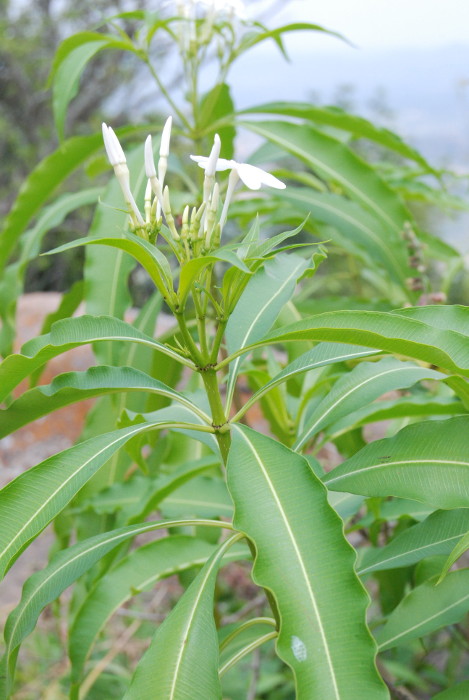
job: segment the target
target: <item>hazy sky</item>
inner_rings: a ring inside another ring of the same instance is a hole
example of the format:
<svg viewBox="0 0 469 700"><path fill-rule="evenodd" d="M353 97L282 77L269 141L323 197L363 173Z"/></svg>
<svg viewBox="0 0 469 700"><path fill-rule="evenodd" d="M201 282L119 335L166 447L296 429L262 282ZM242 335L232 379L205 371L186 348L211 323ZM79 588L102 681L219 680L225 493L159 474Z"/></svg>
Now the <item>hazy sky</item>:
<svg viewBox="0 0 469 700"><path fill-rule="evenodd" d="M355 44L362 48L400 48L440 46L449 44L469 42L469 0L295 0L284 0L284 6L276 17L274 24L280 24L283 19L290 21L307 21L323 25L328 28L344 34ZM316 50L335 51L340 50L332 39L315 37L314 44ZM299 33L294 40L311 45L311 38L304 34L300 39ZM280 1L277 6L283 6Z"/></svg>

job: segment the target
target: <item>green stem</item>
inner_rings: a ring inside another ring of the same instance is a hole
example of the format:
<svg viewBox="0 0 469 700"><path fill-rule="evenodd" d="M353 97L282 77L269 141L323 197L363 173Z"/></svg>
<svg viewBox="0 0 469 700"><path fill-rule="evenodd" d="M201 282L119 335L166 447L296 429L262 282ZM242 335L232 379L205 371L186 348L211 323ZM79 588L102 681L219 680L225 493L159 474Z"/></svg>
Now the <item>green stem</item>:
<svg viewBox="0 0 469 700"><path fill-rule="evenodd" d="M227 323L227 319L221 319L218 324L216 334L213 342L212 351L210 357L210 363L214 365L217 361L220 348L223 338L225 330Z"/></svg>
<svg viewBox="0 0 469 700"><path fill-rule="evenodd" d="M224 464L226 465L229 450L231 443L231 438L219 390L216 370L211 368L203 371L201 373L212 413L213 426Z"/></svg>
<svg viewBox="0 0 469 700"><path fill-rule="evenodd" d="M206 319L202 304L200 297L200 291L196 289L193 289L193 299L196 312L197 324L200 346L202 354L206 360L205 364L208 363L208 356L209 356L207 339L206 324Z"/></svg>
<svg viewBox="0 0 469 700"><path fill-rule="evenodd" d="M204 359L188 330L183 312L179 311L175 311L174 314L176 318L187 350L190 354L192 359L198 367L203 367L205 364Z"/></svg>
<svg viewBox="0 0 469 700"><path fill-rule="evenodd" d="M144 60L149 69L151 74L155 80L161 92L174 112L189 131L191 131L191 126L188 120L182 112L177 106L171 97L168 91L162 82L150 61L147 56Z"/></svg>

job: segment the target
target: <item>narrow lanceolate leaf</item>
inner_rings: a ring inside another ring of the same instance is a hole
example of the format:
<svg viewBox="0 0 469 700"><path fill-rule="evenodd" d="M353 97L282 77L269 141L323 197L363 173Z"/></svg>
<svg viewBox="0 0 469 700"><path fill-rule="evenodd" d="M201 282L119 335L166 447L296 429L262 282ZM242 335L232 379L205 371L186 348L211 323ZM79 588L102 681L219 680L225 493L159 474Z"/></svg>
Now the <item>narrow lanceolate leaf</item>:
<svg viewBox="0 0 469 700"><path fill-rule="evenodd" d="M337 343L320 343L314 348L308 351L290 363L271 380L255 393L246 403L240 413L244 414L246 410L269 391L280 384L288 380L293 376L307 372L318 367L339 362L343 362L376 354L376 351L365 348L361 346L347 346Z"/></svg>
<svg viewBox="0 0 469 700"><path fill-rule="evenodd" d="M435 172L422 155L404 141L396 134L387 129L379 127L360 116L352 114L334 106L317 106L309 103L293 102L274 102L253 107L242 111L241 114L257 113L274 114L305 119L316 123L334 127L351 133L355 138L364 138L379 144L397 153L407 159L415 161L429 172Z"/></svg>
<svg viewBox="0 0 469 700"><path fill-rule="evenodd" d="M87 440L49 458L16 478L0 491L0 579L19 555L28 545L71 500L81 488L116 451L132 438L146 431L171 426L172 422L144 423L112 432Z"/></svg>
<svg viewBox="0 0 469 700"><path fill-rule="evenodd" d="M21 349L21 353L8 356L0 365L0 401L9 395L12 389L37 369L54 357L81 345L104 341L122 341L139 343L157 351L161 352L186 365L193 366L192 362L180 356L177 352L148 336L126 322L107 316L82 316L56 322L49 333L27 342Z"/></svg>
<svg viewBox="0 0 469 700"><path fill-rule="evenodd" d="M44 569L32 575L26 582L23 588L21 601L9 616L5 628L5 637L6 649L0 665L0 697L7 698L13 681L16 657L20 645L27 635L34 630L38 617L43 608L62 594L64 590L104 557L109 552L125 541L138 535L170 527L199 526L220 527L224 525L218 521L202 520L164 520L166 521L140 523L101 534L80 542L58 553Z"/></svg>
<svg viewBox="0 0 469 700"><path fill-rule="evenodd" d="M255 546L256 556L253 572L254 581L269 590L274 597L280 620L277 650L280 657L293 669L299 699L326 698L333 700L376 700L390 697L374 666L375 649L365 621L368 598L354 571L355 554L343 535L342 522L327 501L327 494L305 459L277 442L242 426L236 426L233 437L233 443L228 462L228 485L235 504L235 527L245 532Z"/></svg>
<svg viewBox="0 0 469 700"><path fill-rule="evenodd" d="M378 440L368 445L326 475L324 481L331 490L383 497L393 496L420 501L442 509L469 508L469 459L468 446L469 416L462 416L440 421L428 421L406 427L392 438Z"/></svg>
<svg viewBox="0 0 469 700"><path fill-rule="evenodd" d="M119 248L96 246L85 246L85 262L83 274L85 285L85 302L87 314L96 315L107 315L123 319L126 311L132 304L128 280L130 274L135 267L135 263L132 257ZM87 236L94 239L111 238L121 238L126 234L128 227L128 215L123 204L122 192L117 178L111 175L102 198L103 204L97 205ZM134 148L127 155L127 162L130 173L130 188L137 198L144 174L140 149ZM100 364L119 364L117 360L121 344L115 343L111 345L96 345L93 349ZM155 330L153 326L149 335Z"/></svg>
<svg viewBox="0 0 469 700"><path fill-rule="evenodd" d="M85 245L103 245L115 248L126 252L137 260L146 270L154 283L164 298L168 298L168 294L172 289L173 284L171 270L168 262L164 255L154 246L133 234L123 233L122 237L110 238L83 238L61 246L48 252L48 254L59 253L69 249Z"/></svg>
<svg viewBox="0 0 469 700"><path fill-rule="evenodd" d="M142 591L148 590L160 579L192 567L204 565L214 550L214 545L187 535L174 535L150 543L133 551L97 582L84 601L77 613L70 632L69 653L72 664L71 679L75 683L81 678L86 660L97 636L113 613L133 596ZM245 550L235 546L225 555L231 559L241 558Z"/></svg>
<svg viewBox="0 0 469 700"><path fill-rule="evenodd" d="M430 396L426 393L401 397L397 399L387 401L383 400L361 408L348 414L328 428L327 433L331 435L336 435L356 427L383 420L389 420L406 417L425 416L439 417L460 415L468 412L462 402L452 397L445 396L440 397ZM444 383L448 383L447 377ZM459 377L462 382L466 381Z"/></svg>
<svg viewBox="0 0 469 700"><path fill-rule="evenodd" d="M469 610L469 569L462 569L450 573L442 582L437 584L438 577L434 577L411 591L392 612L383 628L378 631L376 638L380 651L394 647L413 639L427 635L443 627L459 622Z"/></svg>
<svg viewBox="0 0 469 700"><path fill-rule="evenodd" d="M224 249L220 248L209 255L191 259L181 267L180 275L180 279L178 291L180 302L184 306L194 280L201 271L208 266L212 265L221 260L229 262L232 266L248 274L252 274L250 270L242 260L237 256L235 252L226 248Z"/></svg>
<svg viewBox="0 0 469 700"><path fill-rule="evenodd" d="M192 410L209 423L211 422L209 417L184 396L162 382L154 379L147 374L131 367L117 367L97 366L89 369L84 372L73 372L62 374L55 378L51 384L34 388L24 393L6 409L0 411L0 439L24 425L67 405L86 399L118 392L142 392L160 395L184 405Z"/></svg>
<svg viewBox="0 0 469 700"><path fill-rule="evenodd" d="M465 336L452 330L440 329L437 324L433 326L429 317L426 323L401 314L388 312L347 310L328 312L316 315L282 328L271 333L260 341L254 343L234 353L219 365L227 364L239 355L256 348L275 343L304 340L337 342L349 344L359 344L414 358L462 375L469 377L469 344Z"/></svg>
<svg viewBox="0 0 469 700"><path fill-rule="evenodd" d="M218 640L213 614L213 598L217 572L224 554L242 535L237 534L225 541L208 561L170 614L156 632L149 648L137 668L130 687L125 696L125 700L154 700L157 688L159 697L169 700L193 700L197 698L215 700L221 699L221 688L218 675Z"/></svg>
<svg viewBox="0 0 469 700"><path fill-rule="evenodd" d="M342 35L319 25L301 22L289 24L273 29L268 29L260 23L256 23L257 26L243 36L236 51L235 56L239 56L250 48L260 43L269 39L273 39L277 44L283 55L286 56L285 50L283 46L282 38L283 34L292 32L303 31L311 31L324 33L342 40L348 42Z"/></svg>
<svg viewBox="0 0 469 700"><path fill-rule="evenodd" d="M442 570L441 577L442 579L446 575L451 567L469 548L469 530L467 531L451 552Z"/></svg>
<svg viewBox="0 0 469 700"><path fill-rule="evenodd" d="M326 192L316 193L312 189L298 186L276 193L275 197L279 202L281 206L290 205L297 217L310 212L312 221L328 224L333 229L331 236L333 241L348 249L352 246L355 253L364 260L380 267L388 273L391 279L398 282L404 290L405 284L407 264L406 253L404 246L397 246L394 239L390 237L386 226L373 214L365 209L358 203L345 198L339 195Z"/></svg>
<svg viewBox="0 0 469 700"><path fill-rule="evenodd" d="M2 268L20 236L36 213L60 184L64 180L90 156L103 146L101 133L97 135L74 137L64 142L59 149L40 162L25 181L11 210L6 218L0 234L0 268Z"/></svg>
<svg viewBox="0 0 469 700"><path fill-rule="evenodd" d="M427 557L436 555L449 554L454 546L469 530L469 509L463 508L450 511L437 511L421 522L402 532L387 545L379 549L374 550L363 559L358 571L359 575L367 574L377 571L409 566Z"/></svg>
<svg viewBox="0 0 469 700"><path fill-rule="evenodd" d="M349 373L337 381L331 391L319 404L308 418L307 422L295 444L295 449L299 449L322 429L351 412L370 403L386 392L410 386L418 381L425 379L443 379L446 375L430 369L420 367L410 362L402 362L394 358L386 358L377 362L365 362L360 364Z"/></svg>
<svg viewBox="0 0 469 700"><path fill-rule="evenodd" d="M52 70L53 86L53 105L54 117L59 138L63 137L67 108L70 102L76 95L80 78L88 62L100 51L104 49L117 49L135 52L135 48L130 40L94 32L82 32L66 39L59 48L55 56Z"/></svg>
<svg viewBox="0 0 469 700"><path fill-rule="evenodd" d="M249 344L262 337L271 327L285 303L289 300L293 293L298 279L303 273L307 266L307 262L298 256L281 254L275 258L266 262L263 269L258 271L250 280L227 324L226 333L227 344L229 351L240 350ZM227 387L227 406L230 406L239 369L241 360L237 358L230 367L229 377Z"/></svg>
<svg viewBox="0 0 469 700"><path fill-rule="evenodd" d="M427 306L405 308L392 312L421 321L443 330L451 330L469 337L469 307L460 305L429 305Z"/></svg>
<svg viewBox="0 0 469 700"><path fill-rule="evenodd" d="M326 179L338 183L351 198L373 213L388 229L390 234L397 242L404 222L412 219L411 215L399 198L376 173L373 168L356 155L348 146L309 125L275 121L259 122L242 122L249 129L281 147L309 165L312 169Z"/></svg>
<svg viewBox="0 0 469 700"><path fill-rule="evenodd" d="M274 629L267 632L254 638L249 642L245 642L244 645L239 648L234 652L230 653L224 661L220 663L219 675L221 677L241 660L259 647L268 642L277 638L278 634Z"/></svg>
<svg viewBox="0 0 469 700"><path fill-rule="evenodd" d="M458 684L434 696L433 696L432 700L466 700L469 695L469 680Z"/></svg>

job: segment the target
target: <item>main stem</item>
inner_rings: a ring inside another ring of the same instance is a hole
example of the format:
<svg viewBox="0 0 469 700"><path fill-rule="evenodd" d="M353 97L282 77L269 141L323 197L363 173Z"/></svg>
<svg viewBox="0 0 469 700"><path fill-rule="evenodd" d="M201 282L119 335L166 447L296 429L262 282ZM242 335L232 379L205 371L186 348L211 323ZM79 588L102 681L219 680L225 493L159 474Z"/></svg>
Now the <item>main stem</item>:
<svg viewBox="0 0 469 700"><path fill-rule="evenodd" d="M202 377L206 391L212 414L213 427L215 428L215 434L220 450L224 464L226 465L229 450L231 443L231 437L228 428L228 424L221 399L218 383L217 374L215 370L211 368L207 368L200 373Z"/></svg>

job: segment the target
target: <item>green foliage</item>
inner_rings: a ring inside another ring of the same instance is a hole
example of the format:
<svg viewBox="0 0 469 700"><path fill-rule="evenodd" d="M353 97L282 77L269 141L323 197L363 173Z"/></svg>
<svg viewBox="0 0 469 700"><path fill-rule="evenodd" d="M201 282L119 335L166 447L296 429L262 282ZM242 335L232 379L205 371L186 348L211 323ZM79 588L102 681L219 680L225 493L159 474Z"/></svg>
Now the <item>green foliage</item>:
<svg viewBox="0 0 469 700"><path fill-rule="evenodd" d="M2 577L51 522L57 536L50 561L25 582L21 600L5 623L0 695L11 698L29 670L19 648L41 623L40 613L49 605L69 632L70 673L61 671L60 683L72 699L90 697L186 700L223 698L371 700L398 697L399 685L445 698L465 697L467 654L458 628L468 610L467 569L448 570L468 548L469 307L423 304L448 284L460 262L451 247L419 231L407 203L419 191L434 196L424 181L409 187L394 158L412 162L422 176L439 174L399 136L338 108L279 102L236 112L227 78L231 64L252 47L271 38L284 54L283 34L295 31L328 32L318 25L296 24L272 29L222 14L181 17L140 11L117 14L102 31L81 31L60 44L51 72L55 121L61 139L85 71L109 51L143 63L170 106L177 130L191 141L191 152L208 154L219 133L229 178L189 168L176 148L167 159L169 136L161 137L158 166L142 161L142 145L135 145L127 161L108 130L105 143L117 176L104 190L97 185L64 195L64 182L86 165L89 173L100 171L101 135L73 136L32 170L6 220L0 242L3 361L0 365L1 437L83 399L95 399L78 443L23 472L0 491L0 572ZM85 281L72 289L38 336L11 354L16 306L27 265L40 251L42 238L71 212L101 199L87 235L54 248L53 254L86 247ZM153 63L151 48L157 39L173 44L183 60L186 105L178 104ZM82 345L93 345L98 364L85 371L60 373L48 384L37 385L49 360ZM231 162L240 126L264 140L249 165ZM129 279L138 274L152 292L131 323ZM358 138L378 145L390 160L378 168L357 154ZM199 71L209 57L218 73L205 95L198 94ZM155 619L143 609L154 586L169 592ZM136 617L105 653L100 642L113 637L117 612ZM252 191L269 184L275 193L230 201L239 179ZM280 160L288 187L253 165ZM431 670L421 650L435 646L449 659ZM143 126L119 130L124 139L141 138ZM429 272L427 255L440 260L439 279ZM151 541L135 538L160 529L165 536ZM88 314L71 318L83 298Z"/></svg>

